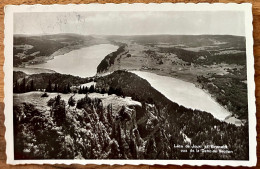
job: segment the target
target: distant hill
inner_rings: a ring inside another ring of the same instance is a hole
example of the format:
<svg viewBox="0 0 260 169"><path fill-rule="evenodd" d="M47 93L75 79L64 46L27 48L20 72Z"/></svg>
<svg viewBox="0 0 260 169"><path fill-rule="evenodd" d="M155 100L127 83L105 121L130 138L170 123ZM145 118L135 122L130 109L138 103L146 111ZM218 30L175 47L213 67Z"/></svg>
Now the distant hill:
<svg viewBox="0 0 260 169"><path fill-rule="evenodd" d="M14 56L14 66L22 66L25 64L34 64L43 62L45 58L46 59L60 49L64 49L63 53L64 52L68 52L79 48L96 44L105 43L106 43L106 40L102 39L95 38L91 36L82 35L74 34L65 34L43 35L32 35L34 36L27 35L23 35L17 34L19 35L14 35L13 58Z"/></svg>
<svg viewBox="0 0 260 169"><path fill-rule="evenodd" d="M216 44L218 42L225 42L227 47L245 47L245 37L243 36L223 35L143 35L123 36L116 36L110 35L112 36L106 36L107 39L112 41L132 41L143 45L148 44L156 44L165 43L175 45L179 45L181 44L186 45L190 47L199 47L207 45L207 46Z"/></svg>

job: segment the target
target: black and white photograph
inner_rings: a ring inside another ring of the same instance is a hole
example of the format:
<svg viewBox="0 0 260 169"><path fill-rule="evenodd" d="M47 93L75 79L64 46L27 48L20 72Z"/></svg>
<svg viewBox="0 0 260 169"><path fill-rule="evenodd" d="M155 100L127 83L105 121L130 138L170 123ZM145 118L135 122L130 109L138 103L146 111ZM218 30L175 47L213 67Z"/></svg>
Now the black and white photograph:
<svg viewBox="0 0 260 169"><path fill-rule="evenodd" d="M12 138L9 144L11 159L22 163L27 161L43 163L56 160L81 161L117 160L127 164L136 161L154 160L157 165L162 159L164 163L176 164L180 161L189 164L215 164L245 165L256 164L255 117L254 74L252 45L252 25L250 5L218 5L215 9L213 4L199 10L200 5L191 5L186 9L184 3L181 8L164 5L165 9L158 4L158 8L149 8L149 4L143 8L136 8L126 3L122 8L114 4L116 10L96 4L93 8L86 6L77 10L75 5L68 11L69 6L61 6L57 12L53 6L29 6L8 8L12 16L11 26L5 44L8 40L10 54L6 56L5 71L9 84L4 85L7 92L5 116L11 126L7 131Z"/></svg>

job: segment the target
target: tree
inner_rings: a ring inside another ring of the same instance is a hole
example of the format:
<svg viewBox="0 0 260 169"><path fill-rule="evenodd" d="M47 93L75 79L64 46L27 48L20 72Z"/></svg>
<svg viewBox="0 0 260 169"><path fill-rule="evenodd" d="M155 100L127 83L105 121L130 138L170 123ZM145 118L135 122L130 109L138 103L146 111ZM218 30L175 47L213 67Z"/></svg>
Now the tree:
<svg viewBox="0 0 260 169"><path fill-rule="evenodd" d="M82 93L85 94L85 88L86 87L82 86Z"/></svg>
<svg viewBox="0 0 260 169"><path fill-rule="evenodd" d="M111 140L110 144L109 142L110 146L109 144L110 149L109 156L108 154L109 159L118 159L119 157L120 152L118 142L117 141L113 139L114 140Z"/></svg>
<svg viewBox="0 0 260 169"><path fill-rule="evenodd" d="M99 115L99 119L103 124L107 123L107 121L104 115L104 113L103 106Z"/></svg>
<svg viewBox="0 0 260 169"><path fill-rule="evenodd" d="M86 86L83 92L85 94L87 94L89 91L88 87Z"/></svg>
<svg viewBox="0 0 260 169"><path fill-rule="evenodd" d="M71 93L70 84L71 83L68 83L67 88L67 92L70 93Z"/></svg>
<svg viewBox="0 0 260 169"><path fill-rule="evenodd" d="M46 88L46 92L52 92L52 88L50 78L48 84Z"/></svg>
<svg viewBox="0 0 260 169"><path fill-rule="evenodd" d="M113 87L109 87L108 94L109 95L116 93L115 92L114 88Z"/></svg>
<svg viewBox="0 0 260 169"><path fill-rule="evenodd" d="M59 85L55 84L54 91L52 92L58 92L58 86Z"/></svg>
<svg viewBox="0 0 260 169"><path fill-rule="evenodd" d="M20 92L24 93L25 91L26 93L26 81L24 76L22 83L20 87Z"/></svg>
<svg viewBox="0 0 260 169"><path fill-rule="evenodd" d="M137 147L136 143L134 139L131 139L130 141L129 148L133 159L136 159L137 157Z"/></svg>
<svg viewBox="0 0 260 169"><path fill-rule="evenodd" d="M40 97L48 97L48 95L45 91L44 94Z"/></svg>
<svg viewBox="0 0 260 169"><path fill-rule="evenodd" d="M124 144L121 131L121 124L119 123L117 127L117 139L116 140L118 141L120 153L121 153L124 158L125 156Z"/></svg>
<svg viewBox="0 0 260 169"><path fill-rule="evenodd" d="M13 92L16 93L20 93L20 86L18 82L18 81L17 79L14 85Z"/></svg>
<svg viewBox="0 0 260 169"><path fill-rule="evenodd" d="M118 96L124 96L123 93L123 92L121 88L115 88L117 89L113 92Z"/></svg>
<svg viewBox="0 0 260 169"><path fill-rule="evenodd" d="M50 112L51 112L50 116L52 117L53 113L53 109L55 100L56 99L52 98L47 102L47 106L51 107L50 108ZM47 93L46 92L46 94L47 94Z"/></svg>
<svg viewBox="0 0 260 169"><path fill-rule="evenodd" d="M90 104L91 103L91 99L89 98L87 94L86 94L84 98L78 100L77 103L76 107L77 109L81 109L85 107L84 106L87 104Z"/></svg>
<svg viewBox="0 0 260 169"><path fill-rule="evenodd" d="M151 136L146 144L145 149L145 158L149 159L153 159L156 158L157 153L157 149L155 141L153 137L154 136Z"/></svg>
<svg viewBox="0 0 260 169"><path fill-rule="evenodd" d="M61 125L64 120L65 120L66 116L65 105L65 101L63 100L61 100L61 96L59 95L54 98L51 98L47 103L48 106L51 107L51 116L53 116L55 121L56 121L58 125Z"/></svg>
<svg viewBox="0 0 260 169"><path fill-rule="evenodd" d="M55 119L58 125L61 125L64 121L66 118L65 103L65 101L63 100L59 100L59 103L57 100L55 103L54 112L53 110L54 115L54 119ZM56 99L59 97L60 99L60 95L58 95Z"/></svg>
<svg viewBox="0 0 260 169"><path fill-rule="evenodd" d="M105 94L106 92L104 88L101 89L101 94Z"/></svg>
<svg viewBox="0 0 260 169"><path fill-rule="evenodd" d="M78 92L78 94L82 94L82 92L81 85Z"/></svg>
<svg viewBox="0 0 260 169"><path fill-rule="evenodd" d="M94 85L91 85L89 89L89 93L94 93L95 91Z"/></svg>
<svg viewBox="0 0 260 169"><path fill-rule="evenodd" d="M69 106L74 107L76 102L76 101L73 97L74 95L70 97L68 101Z"/></svg>
<svg viewBox="0 0 260 169"><path fill-rule="evenodd" d="M68 94L69 90L68 92L68 86L66 84L63 88L63 92L61 93L65 94Z"/></svg>
<svg viewBox="0 0 260 169"><path fill-rule="evenodd" d="M27 85L26 88L25 92L30 92L30 85Z"/></svg>
<svg viewBox="0 0 260 169"><path fill-rule="evenodd" d="M30 91L35 91L34 82L32 79L30 87Z"/></svg>
<svg viewBox="0 0 260 169"><path fill-rule="evenodd" d="M111 126L112 125L116 123L113 123L113 119L112 112L113 108L112 110L112 103L110 103L107 107L107 116L108 122Z"/></svg>

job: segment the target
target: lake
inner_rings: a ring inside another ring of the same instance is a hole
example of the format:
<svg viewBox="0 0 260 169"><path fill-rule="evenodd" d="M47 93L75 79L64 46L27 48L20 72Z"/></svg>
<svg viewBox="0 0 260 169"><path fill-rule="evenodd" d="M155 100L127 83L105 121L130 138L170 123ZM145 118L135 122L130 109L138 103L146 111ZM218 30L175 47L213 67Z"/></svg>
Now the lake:
<svg viewBox="0 0 260 169"><path fill-rule="evenodd" d="M117 50L118 46L113 45L109 44L101 44L99 45L95 45L75 50L72 51L63 55L59 55L55 56L52 60L47 61L46 63L28 66L28 68L38 68L49 69L62 74L70 74L75 76L86 77L90 77L96 75L97 71L97 67L101 61L105 58L105 56Z"/></svg>
<svg viewBox="0 0 260 169"><path fill-rule="evenodd" d="M147 80L151 85L154 88L160 92L166 97L170 100L183 106L187 108L195 109L208 112L212 114L217 119L238 125L241 125L241 121L233 117L228 117L232 114L231 113L214 100L208 93L201 89L195 86L195 84L174 78L165 76L161 76L153 73L138 71L131 71L140 77Z"/></svg>

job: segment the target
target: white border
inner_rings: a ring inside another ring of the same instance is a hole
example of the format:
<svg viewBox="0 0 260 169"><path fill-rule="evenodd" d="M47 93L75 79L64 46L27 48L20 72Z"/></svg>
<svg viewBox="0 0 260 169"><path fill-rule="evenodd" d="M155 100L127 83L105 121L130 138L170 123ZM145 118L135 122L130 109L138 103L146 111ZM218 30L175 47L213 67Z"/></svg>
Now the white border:
<svg viewBox="0 0 260 169"><path fill-rule="evenodd" d="M5 7L5 37L4 42L5 46L4 53L5 57L4 70L5 74L4 83L4 88L5 96L4 100L5 104L5 118L6 134L5 132L7 161L8 164L84 164L131 164L135 165L142 164L150 164L148 165L159 164L164 165L171 164L184 165L182 164L202 166L200 165L227 166L255 166L257 161L256 150L256 118L255 91L254 72L253 39L252 33L253 29L252 22L252 5L249 3L239 4L231 3L227 4L217 3L213 4L205 3L196 4L190 3L187 4L181 3L174 4L170 3L154 4L156 3L144 4L139 3L137 4L114 4L109 3L105 4L86 4L76 5L72 4L66 5L21 5L19 6L9 5ZM13 81L13 13L18 12L83 12L86 11L245 11L245 17L246 43L247 65L248 98L249 112L249 161L229 160L14 160L13 152L13 93L12 89Z"/></svg>

